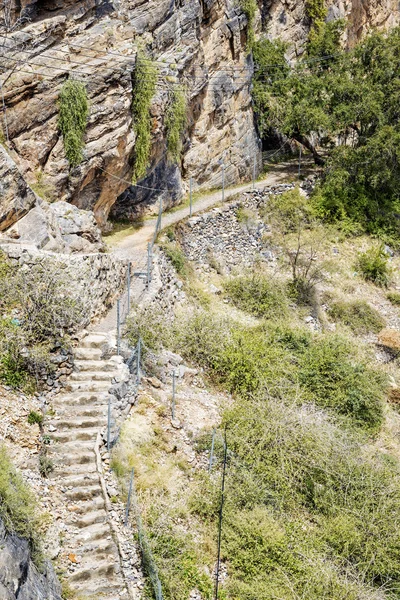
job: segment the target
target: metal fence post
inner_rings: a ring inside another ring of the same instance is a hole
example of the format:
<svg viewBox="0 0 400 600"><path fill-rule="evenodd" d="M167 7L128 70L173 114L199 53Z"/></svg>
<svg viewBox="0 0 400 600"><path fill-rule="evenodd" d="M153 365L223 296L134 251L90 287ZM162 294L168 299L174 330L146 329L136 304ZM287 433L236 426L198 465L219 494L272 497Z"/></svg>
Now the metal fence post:
<svg viewBox="0 0 400 600"><path fill-rule="evenodd" d="M176 376L175 369L172 374L172 418L174 421L175 417L175 403L176 383Z"/></svg>
<svg viewBox="0 0 400 600"><path fill-rule="evenodd" d="M120 300L118 300L117 303L117 355L121 354L120 353L120 309Z"/></svg>
<svg viewBox="0 0 400 600"><path fill-rule="evenodd" d="M131 277L131 262L128 263L127 282L127 298L128 298L127 302L128 306L127 307L128 314L129 316L130 308L130 297Z"/></svg>
<svg viewBox="0 0 400 600"><path fill-rule="evenodd" d="M130 482L128 494L127 504L126 506L125 519L124 526L126 527L128 523L129 513L133 488L134 473L134 469L132 467Z"/></svg>
<svg viewBox="0 0 400 600"><path fill-rule="evenodd" d="M109 396L108 403L108 408L107 427L107 449L108 453L110 451L111 435L111 396Z"/></svg>
<svg viewBox="0 0 400 600"><path fill-rule="evenodd" d="M211 448L209 464L209 473L211 473L213 462L214 448L216 431L217 430L213 429L213 433L212 437Z"/></svg>
<svg viewBox="0 0 400 600"><path fill-rule="evenodd" d="M152 257L152 249L150 241L148 244L148 250L147 269L147 285L148 287L151 281L151 277Z"/></svg>
<svg viewBox="0 0 400 600"><path fill-rule="evenodd" d="M194 178L190 177L190 215L188 216L192 217L192 213L193 195L193 179Z"/></svg>
<svg viewBox="0 0 400 600"><path fill-rule="evenodd" d="M137 382L139 385L140 381L140 370L141 352L141 339L140 336L138 340L137 351Z"/></svg>

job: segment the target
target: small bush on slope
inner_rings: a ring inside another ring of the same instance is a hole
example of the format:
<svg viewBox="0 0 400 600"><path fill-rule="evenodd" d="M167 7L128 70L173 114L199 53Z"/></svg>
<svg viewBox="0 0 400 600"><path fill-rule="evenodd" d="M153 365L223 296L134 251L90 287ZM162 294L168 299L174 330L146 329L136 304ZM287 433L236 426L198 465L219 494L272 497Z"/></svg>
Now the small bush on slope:
<svg viewBox="0 0 400 600"><path fill-rule="evenodd" d="M367 302L360 300L350 301L350 302L341 301L333 302L328 311L329 315L335 320L337 320L350 327L354 333L358 334L369 333L369 332L378 333L385 326L385 322L377 310L370 306Z"/></svg>
<svg viewBox="0 0 400 600"><path fill-rule="evenodd" d="M4 523L7 530L11 533L15 533L28 540L35 560L40 562L40 538L39 529L40 521L37 510L35 499L20 475L13 466L8 456L4 446L0 446L0 516Z"/></svg>
<svg viewBox="0 0 400 600"><path fill-rule="evenodd" d="M390 269L388 263L388 257L382 245L370 249L358 256L357 267L360 270L361 274L366 281L370 281L381 287L385 287L389 284L390 276Z"/></svg>
<svg viewBox="0 0 400 600"><path fill-rule="evenodd" d="M288 303L282 287L275 281L261 275L254 275L250 276L243 276L228 280L224 286L226 291L233 302L237 307L257 317L273 318L282 317L287 313L288 307Z"/></svg>

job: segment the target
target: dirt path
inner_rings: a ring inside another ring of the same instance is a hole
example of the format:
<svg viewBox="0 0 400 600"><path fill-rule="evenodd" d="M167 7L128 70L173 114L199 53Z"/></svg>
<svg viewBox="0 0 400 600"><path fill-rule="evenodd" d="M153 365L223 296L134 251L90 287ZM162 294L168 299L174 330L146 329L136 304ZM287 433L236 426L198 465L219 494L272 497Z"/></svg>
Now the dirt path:
<svg viewBox="0 0 400 600"><path fill-rule="evenodd" d="M112 252L122 258L126 258L135 261L146 252L148 242L151 241L154 234L157 219L156 217L145 221L144 226L119 242L112 248ZM262 189L266 186L288 182L297 172L297 162L290 161L281 164L271 166L271 171L266 177L255 184L257 189ZM201 196L193 205L193 214L201 212L221 202L222 200L222 190ZM182 208L173 212L166 212L162 218L162 230L176 223L189 216L190 210L188 206ZM252 189L252 183L242 184L225 190L225 201L231 198L235 195ZM303 170L303 174L307 174L308 168L307 171Z"/></svg>
<svg viewBox="0 0 400 600"><path fill-rule="evenodd" d="M133 270L137 272L145 272L147 265L147 244L153 239L157 218L155 217L145 221L144 225L139 229L128 235L111 247L110 251L119 258L131 261L133 266ZM266 177L255 184L256 189L263 189L264 187L278 184L287 183L297 175L298 166L297 161L288 161L277 165L270 165L270 171ZM222 202L222 190L211 193L206 194L193 203L192 211L193 215L201 212ZM190 212L189 206L185 206L180 209L163 214L161 226L163 230L189 216ZM93 331L107 332L116 328L117 309L115 305L100 323L89 329ZM252 182L225 189L225 202L240 193L252 190ZM144 289L144 281L134 277L132 281L131 296L133 302L137 301ZM313 163L308 161L303 165L302 174L307 175L313 171Z"/></svg>

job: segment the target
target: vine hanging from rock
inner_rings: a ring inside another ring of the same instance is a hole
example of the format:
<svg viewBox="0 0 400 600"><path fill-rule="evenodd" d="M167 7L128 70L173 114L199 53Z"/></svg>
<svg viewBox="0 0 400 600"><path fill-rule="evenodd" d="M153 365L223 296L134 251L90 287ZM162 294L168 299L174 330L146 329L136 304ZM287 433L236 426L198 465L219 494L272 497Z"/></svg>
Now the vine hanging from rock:
<svg viewBox="0 0 400 600"><path fill-rule="evenodd" d="M167 110L166 118L167 144L168 154L171 160L175 162L179 162L182 149L182 135L185 129L187 120L187 101L185 93L181 88L175 88L172 93L172 96L170 104Z"/></svg>
<svg viewBox="0 0 400 600"><path fill-rule="evenodd" d="M60 108L59 113L58 126L62 134L63 138L65 154L71 166L75 167L83 160L84 138L84 133L86 128L89 109L86 87L83 83L78 81L69 79L63 85L60 94L59 100Z"/></svg>
<svg viewBox="0 0 400 600"><path fill-rule="evenodd" d="M158 75L158 68L151 60L147 59L142 51L138 51L133 84L133 99L132 104L133 124L136 134L134 165L132 181L134 183L142 178L145 174L148 166L151 149L151 141L152 121L150 111L151 105L151 101L155 93Z"/></svg>

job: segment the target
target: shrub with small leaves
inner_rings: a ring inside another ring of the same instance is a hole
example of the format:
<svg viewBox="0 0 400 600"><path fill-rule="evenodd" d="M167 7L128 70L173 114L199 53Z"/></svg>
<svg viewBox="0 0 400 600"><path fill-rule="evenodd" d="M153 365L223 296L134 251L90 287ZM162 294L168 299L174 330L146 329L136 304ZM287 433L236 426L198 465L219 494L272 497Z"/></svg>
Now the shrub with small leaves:
<svg viewBox="0 0 400 600"><path fill-rule="evenodd" d="M371 248L365 252L358 255L357 267L365 280L370 281L381 287L387 287L390 281L391 270L388 264L388 257L384 249L383 243L381 245Z"/></svg>
<svg viewBox="0 0 400 600"><path fill-rule="evenodd" d="M28 417L28 422L30 425L37 424L40 426L42 426L43 422L43 415L37 412L32 410L29 414Z"/></svg>
<svg viewBox="0 0 400 600"><path fill-rule="evenodd" d="M393 304L399 306L400 306L400 293L398 292L389 292L387 295L387 299Z"/></svg>
<svg viewBox="0 0 400 600"><path fill-rule="evenodd" d="M83 138L87 123L87 119L89 111L89 107L85 85L81 82L73 80L67 80L62 87L60 94L60 107L58 125L63 137L65 154L72 168L75 167L82 161L84 144Z"/></svg>
<svg viewBox="0 0 400 600"><path fill-rule="evenodd" d="M342 301L333 302L327 313L335 320L337 320L350 327L354 333L359 333L359 334L372 332L377 334L385 325L385 321L381 316L377 310L372 307L366 302L362 300L356 300L348 302Z"/></svg>

